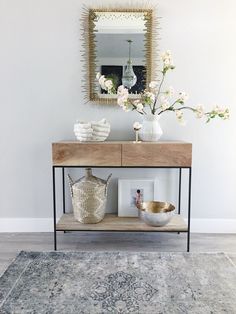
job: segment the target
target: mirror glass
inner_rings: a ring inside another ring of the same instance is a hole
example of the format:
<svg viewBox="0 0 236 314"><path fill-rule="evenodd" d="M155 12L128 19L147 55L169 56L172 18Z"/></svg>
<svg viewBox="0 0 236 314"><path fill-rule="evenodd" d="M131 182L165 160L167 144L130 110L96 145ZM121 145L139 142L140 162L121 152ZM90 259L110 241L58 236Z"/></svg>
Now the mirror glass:
<svg viewBox="0 0 236 314"><path fill-rule="evenodd" d="M90 37L91 41L90 48L90 54L93 58L93 62L90 68L90 81L90 86L92 89L90 95L93 100L116 99L116 95L118 86L123 85L129 89L129 93L131 97L138 98L138 96L146 87L148 83L148 76L147 69L148 61L147 59L150 54L148 50L149 45L148 40L150 38L151 30L148 30L148 17L150 13L138 11L126 12L119 11L109 12L94 11L90 18L93 20ZM108 94L106 90L102 89L96 77L97 72L112 80L114 89L112 94Z"/></svg>

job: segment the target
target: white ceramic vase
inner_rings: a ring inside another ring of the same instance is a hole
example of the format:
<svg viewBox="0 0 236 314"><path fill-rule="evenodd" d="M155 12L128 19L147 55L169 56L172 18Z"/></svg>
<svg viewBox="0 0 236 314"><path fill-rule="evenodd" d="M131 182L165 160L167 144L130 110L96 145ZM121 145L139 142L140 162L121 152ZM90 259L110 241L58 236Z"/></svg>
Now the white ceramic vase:
<svg viewBox="0 0 236 314"><path fill-rule="evenodd" d="M161 118L157 115L150 114L148 115L144 115L143 117L142 128L139 133L139 136L142 141L149 141L153 142L158 141L161 137L163 133L163 132L159 123L159 118Z"/></svg>

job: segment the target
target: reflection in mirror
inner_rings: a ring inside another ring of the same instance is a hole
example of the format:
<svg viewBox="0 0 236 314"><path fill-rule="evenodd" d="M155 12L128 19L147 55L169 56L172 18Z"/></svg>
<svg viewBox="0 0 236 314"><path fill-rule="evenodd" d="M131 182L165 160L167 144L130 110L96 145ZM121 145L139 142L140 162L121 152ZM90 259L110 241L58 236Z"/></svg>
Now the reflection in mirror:
<svg viewBox="0 0 236 314"><path fill-rule="evenodd" d="M96 72L99 72L107 78L111 79L116 90L122 84L129 89L130 94L136 94L136 96L144 90L146 86L145 47L145 31L146 33L145 17L144 13L134 12L96 12L95 29L96 68ZM104 89L103 91L97 84L97 91L101 96L107 93Z"/></svg>

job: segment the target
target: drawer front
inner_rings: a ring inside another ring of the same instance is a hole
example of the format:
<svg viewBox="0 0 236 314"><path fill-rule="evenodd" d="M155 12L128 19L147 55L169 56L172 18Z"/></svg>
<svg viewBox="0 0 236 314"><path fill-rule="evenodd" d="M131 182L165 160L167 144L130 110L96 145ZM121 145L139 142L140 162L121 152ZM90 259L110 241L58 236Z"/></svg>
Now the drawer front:
<svg viewBox="0 0 236 314"><path fill-rule="evenodd" d="M119 144L85 143L78 143L52 143L52 153L53 165L62 166L121 166L121 145Z"/></svg>
<svg viewBox="0 0 236 314"><path fill-rule="evenodd" d="M166 142L164 143L158 142L160 143L150 143L122 144L122 166L144 166L142 167L148 166L153 167L157 166L170 167L191 167L192 161L192 143L170 143Z"/></svg>

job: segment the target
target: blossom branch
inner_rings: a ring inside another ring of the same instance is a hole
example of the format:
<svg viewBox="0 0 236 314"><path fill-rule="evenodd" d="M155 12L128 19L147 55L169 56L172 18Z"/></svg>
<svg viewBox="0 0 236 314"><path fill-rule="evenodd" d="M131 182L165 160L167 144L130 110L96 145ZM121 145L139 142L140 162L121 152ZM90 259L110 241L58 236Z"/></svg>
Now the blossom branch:
<svg viewBox="0 0 236 314"><path fill-rule="evenodd" d="M171 111L175 112L178 121L182 124L184 124L183 113L184 110L189 110L195 113L197 118L207 117L207 122L216 117L222 118L224 120L229 118L229 109L223 109L217 106L210 111L205 112L202 105L197 105L196 107L186 106L185 103L189 96L184 92L180 92L176 100L170 104L170 99L174 93L174 89L170 86L167 91L162 91L167 71L175 69L170 51L166 51L161 56L163 62L163 66L161 71L162 75L160 83L153 81L149 83L149 89L146 90L141 94L139 99L131 100L129 97L129 91L126 87L122 85L116 90L112 77L108 78L98 73L96 77L102 89L106 90L108 94L113 94L117 93L117 104L125 111L135 111L142 115L147 114L145 107L149 107L151 115L160 115L166 112Z"/></svg>

